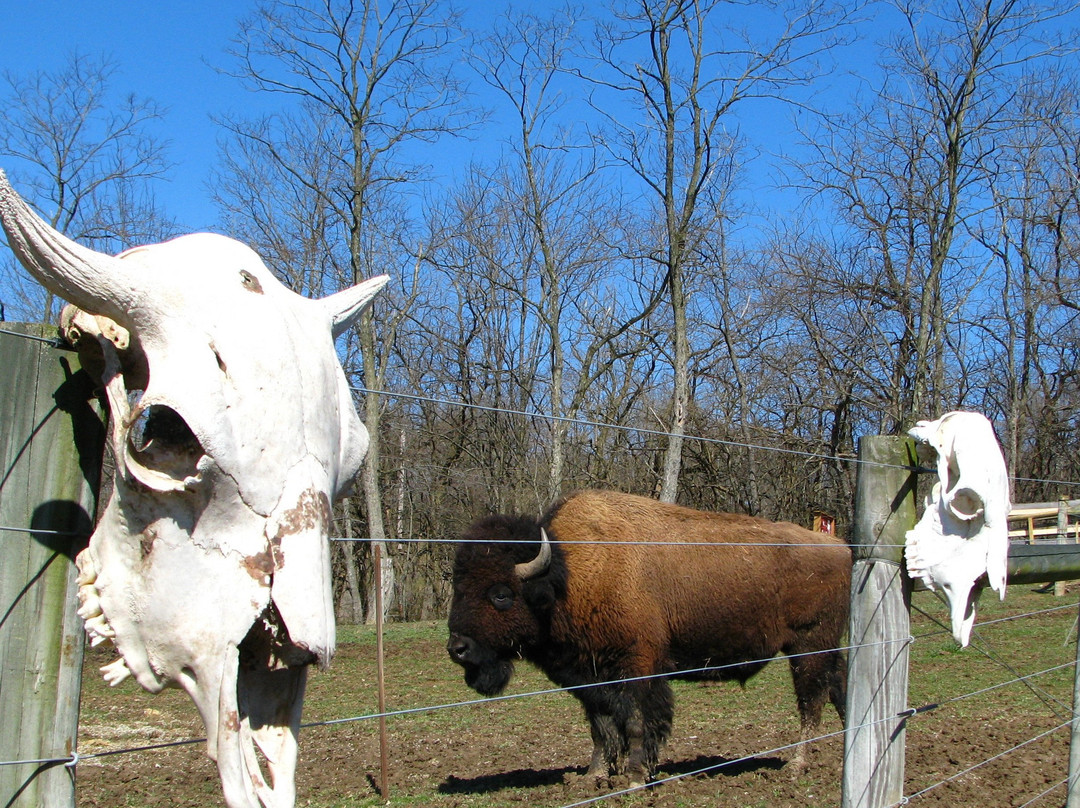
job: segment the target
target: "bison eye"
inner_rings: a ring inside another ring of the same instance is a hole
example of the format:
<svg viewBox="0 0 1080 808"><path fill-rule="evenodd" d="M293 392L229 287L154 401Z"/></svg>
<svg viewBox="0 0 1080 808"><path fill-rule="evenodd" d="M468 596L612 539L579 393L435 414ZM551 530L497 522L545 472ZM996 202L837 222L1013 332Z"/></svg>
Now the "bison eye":
<svg viewBox="0 0 1080 808"><path fill-rule="evenodd" d="M509 609L513 606L514 600L514 596L509 587L503 584L498 584L489 589L488 594L488 598L493 605L497 610L504 611Z"/></svg>

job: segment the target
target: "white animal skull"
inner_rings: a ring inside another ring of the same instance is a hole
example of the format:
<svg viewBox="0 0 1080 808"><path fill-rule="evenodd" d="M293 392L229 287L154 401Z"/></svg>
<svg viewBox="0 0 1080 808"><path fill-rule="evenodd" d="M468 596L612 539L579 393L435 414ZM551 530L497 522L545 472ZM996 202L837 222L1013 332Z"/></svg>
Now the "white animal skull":
<svg viewBox="0 0 1080 808"><path fill-rule="evenodd" d="M46 287L71 302L62 319L67 334L82 345L100 346L99 364L111 412L111 441L117 465L112 496L87 548L78 556L80 612L93 643L112 639L121 657L101 670L112 685L131 675L150 692L176 683L190 693L206 726L208 754L217 761L228 806L293 806L299 723L308 663L328 664L335 648L328 539L332 501L356 475L368 444L332 342L360 313L388 279L383 275L321 300L307 300L284 287L249 247L220 235L196 234L108 257L64 237L32 212L0 173L0 218L18 260ZM255 744L261 749L270 778L264 778Z"/></svg>
<svg viewBox="0 0 1080 808"><path fill-rule="evenodd" d="M989 420L982 414L956 411L948 413L935 421L921 421L907 433L936 453L938 479L927 500L924 513L916 527L907 533L905 553L909 575L922 579L929 589L941 588L950 605L953 636L961 646L967 646L975 619L976 581L985 573L990 586L1004 600L1006 588L1010 494L1005 462Z"/></svg>

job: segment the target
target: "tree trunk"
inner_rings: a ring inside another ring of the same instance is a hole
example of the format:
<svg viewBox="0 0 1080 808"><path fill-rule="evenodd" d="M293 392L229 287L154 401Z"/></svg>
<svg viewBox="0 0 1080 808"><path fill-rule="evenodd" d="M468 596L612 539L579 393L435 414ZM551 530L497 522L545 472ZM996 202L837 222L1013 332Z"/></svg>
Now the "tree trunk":
<svg viewBox="0 0 1080 808"><path fill-rule="evenodd" d="M342 500L345 540L341 549L346 582L338 607L339 619L346 623L355 624L363 622L364 615L360 576L356 556L356 544L354 538L352 500L347 497Z"/></svg>

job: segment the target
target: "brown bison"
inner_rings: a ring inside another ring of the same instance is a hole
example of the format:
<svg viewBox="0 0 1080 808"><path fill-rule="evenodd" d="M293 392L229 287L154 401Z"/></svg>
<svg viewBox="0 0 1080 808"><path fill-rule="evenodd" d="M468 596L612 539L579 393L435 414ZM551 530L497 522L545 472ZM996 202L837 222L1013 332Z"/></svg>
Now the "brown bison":
<svg viewBox="0 0 1080 808"><path fill-rule="evenodd" d="M838 648L847 623L851 554L842 540L794 525L734 514L704 512L617 492L583 491L557 502L541 519L501 515L480 519L465 532L455 558L447 653L465 669L465 682L483 695L498 695L510 681L516 657L528 660L581 701L590 724L594 748L587 775L599 778L624 771L632 783L643 783L652 775L672 724L673 698L668 678L747 681L780 651L789 657L805 740L819 723L825 702L831 700L843 720L846 689L846 661ZM804 747L800 746L794 762L802 767Z"/></svg>

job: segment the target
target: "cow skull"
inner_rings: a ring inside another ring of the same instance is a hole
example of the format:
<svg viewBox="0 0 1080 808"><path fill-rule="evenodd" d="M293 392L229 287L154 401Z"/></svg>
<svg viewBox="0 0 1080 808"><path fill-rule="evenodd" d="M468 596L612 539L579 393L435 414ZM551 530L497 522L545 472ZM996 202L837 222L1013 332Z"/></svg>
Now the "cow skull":
<svg viewBox="0 0 1080 808"><path fill-rule="evenodd" d="M26 205L0 171L0 219L18 260L47 288L70 302L61 320L65 334L97 360L111 413L111 443L116 461L114 492L86 550L78 555L80 612L92 642L113 641L121 657L101 670L112 685L131 675L149 692L179 684L194 700L207 729L207 753L218 762L226 803L234 808L293 806L299 723L308 664L328 665L335 648L328 537L332 501L356 475L369 443L335 352L333 338L350 325L388 280L382 275L321 300L304 299L283 286L249 247L219 235L195 234L109 256L87 249L54 230Z"/></svg>
<svg viewBox="0 0 1080 808"><path fill-rule="evenodd" d="M975 619L976 581L985 574L991 588L1004 600L1006 588L1010 494L1005 462L989 420L982 414L956 411L948 413L934 421L921 421L908 433L935 456L938 478L926 502L924 514L914 529L907 533L905 554L909 575L922 579L930 590L941 588L950 606L953 636L961 646L967 646Z"/></svg>

